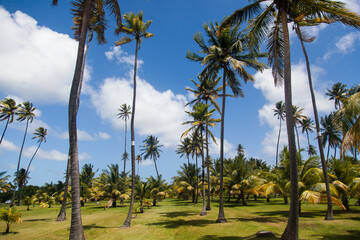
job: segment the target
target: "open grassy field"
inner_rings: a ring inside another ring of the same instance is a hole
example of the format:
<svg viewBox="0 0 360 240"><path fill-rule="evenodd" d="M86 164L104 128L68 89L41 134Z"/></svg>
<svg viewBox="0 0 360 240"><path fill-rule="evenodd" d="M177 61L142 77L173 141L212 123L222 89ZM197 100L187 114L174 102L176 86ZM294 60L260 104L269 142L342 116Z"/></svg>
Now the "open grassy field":
<svg viewBox="0 0 360 240"><path fill-rule="evenodd" d="M139 214L133 219L131 228L127 229L118 228L124 222L128 209L128 204L104 210L100 204L88 203L82 209L82 218L86 238L106 240L115 239L119 240L140 239L154 239L158 240L181 239L196 239L200 240L225 239L237 240L246 239L258 239L253 235L260 230L269 230L275 233L279 239L286 225L288 210L288 206L282 204L282 199L271 199L271 203L266 203L265 199L261 198L257 201L249 200L247 206L241 206L236 202L225 203L225 214L228 222L224 224L215 223L218 213L217 202L213 202L212 209L207 216L199 216L202 207L202 203L194 204L174 199L167 199L160 202L158 206L149 209L145 208L145 214ZM326 205L315 205L303 203L300 221L300 239L310 239L349 240L360 239L360 206L351 206L353 212L347 213L334 205L335 221L324 221ZM13 239L68 239L70 223L70 208L67 212L68 220L61 222L55 222L60 206L56 205L51 208L41 208L37 206L27 211L25 206L20 207L23 223L12 225L11 234L1 234L0 239L6 240ZM0 222L0 231L5 231L5 222Z"/></svg>

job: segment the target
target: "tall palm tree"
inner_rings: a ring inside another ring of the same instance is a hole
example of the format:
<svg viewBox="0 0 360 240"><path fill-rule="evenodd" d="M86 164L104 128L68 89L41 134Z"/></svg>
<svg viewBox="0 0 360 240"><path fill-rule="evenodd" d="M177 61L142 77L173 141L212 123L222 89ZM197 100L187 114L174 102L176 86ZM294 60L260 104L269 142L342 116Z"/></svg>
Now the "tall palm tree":
<svg viewBox="0 0 360 240"><path fill-rule="evenodd" d="M138 162L138 171L137 175L139 176L139 166L142 161L142 157L139 153L136 157L136 161Z"/></svg>
<svg viewBox="0 0 360 240"><path fill-rule="evenodd" d="M213 127L215 126L217 122L220 122L220 119L215 119L211 118L212 114L216 109L209 110L209 105L200 102L193 106L193 112L187 112L193 119L182 124L190 124L193 126L183 133L183 136L188 134L189 131L194 131L200 134L201 141L203 141L203 132L207 131L206 132L206 137L209 133L215 143L217 141L211 131L208 130L208 126ZM206 215L205 186L205 169L204 148L204 144L201 144L202 169L202 173L203 203L203 208L200 214L202 216ZM205 139L206 143L206 147L208 147L207 141L209 140Z"/></svg>
<svg viewBox="0 0 360 240"><path fill-rule="evenodd" d="M307 117L306 116L302 114L304 110L304 108L300 108L299 106L293 105L292 109L293 113L292 115L294 120L294 126L297 138L298 148L299 151L301 149L300 145L299 136L297 128L298 128L297 125L300 125L302 120L303 120Z"/></svg>
<svg viewBox="0 0 360 240"><path fill-rule="evenodd" d="M127 121L129 118L131 114L131 106L126 104L122 104L121 106L120 104L120 108L118 108L119 113L117 114L119 119L120 118L123 119L125 122L125 133L124 144L125 142L123 158L122 160L124 160L124 174L126 171L126 160L129 158L124 159L125 154L127 156L128 156L126 148L127 132Z"/></svg>
<svg viewBox="0 0 360 240"><path fill-rule="evenodd" d="M336 148L340 145L341 141L341 137L339 131L335 125L334 120L334 113L332 113L327 116L321 117L321 121L322 131L321 135L323 147L324 146L328 143L328 147L326 160L327 162L329 157L330 147L335 148L335 152L334 157L336 156Z"/></svg>
<svg viewBox="0 0 360 240"><path fill-rule="evenodd" d="M277 142L276 157L276 168L278 165L278 155L279 145L281 130L282 121L285 119L285 104L281 101L280 101L275 104L275 109L273 109L275 117L276 115L279 120L279 130Z"/></svg>
<svg viewBox="0 0 360 240"><path fill-rule="evenodd" d="M341 104L346 98L347 93L348 89L345 88L348 86L339 82L332 86L332 89L327 89L327 91L326 95L329 96L329 100L334 100L334 105L335 109L339 109L341 108Z"/></svg>
<svg viewBox="0 0 360 240"><path fill-rule="evenodd" d="M135 40L135 59L134 66L133 89L133 100L132 104L131 127L131 149L132 179L132 186L131 201L129 211L126 219L122 227L130 227L134 201L135 181L135 132L134 128L136 104L136 86L137 64L137 57L141 44L143 38L150 38L155 35L146 31L148 29L152 21L150 20L146 22L143 21L143 12L141 11L135 15L135 14L131 12L124 14L125 23L118 26L117 31L124 33L132 37L124 36L120 40L115 42L115 46L120 46L126 44Z"/></svg>
<svg viewBox="0 0 360 240"><path fill-rule="evenodd" d="M46 142L47 129L42 127L38 127L40 128L35 129L34 136L32 139L38 139L38 146L35 151L27 167L25 174L27 175L29 174L29 170L32 162L40 147L42 143L42 142ZM22 186L19 192L18 199L19 202L20 200L22 195L23 187L25 186Z"/></svg>
<svg viewBox="0 0 360 240"><path fill-rule="evenodd" d="M23 102L19 107L18 112L18 118L17 120L21 122L25 120L26 120L26 126L24 135L21 148L20 150L16 173L21 173L19 172L20 168L20 164L22 155L23 148L25 143L29 122L32 123L32 122L35 117L34 111L36 110L36 109L31 102L25 101L27 102ZM12 207L14 204L15 194L15 190L14 192L12 196L11 205ZM18 205L19 207L20 203L18 200ZM15 188L16 190L16 181L15 183Z"/></svg>
<svg viewBox="0 0 360 240"><path fill-rule="evenodd" d="M160 156L160 152L162 152L162 150L160 148L164 145L159 145L159 141L158 138L152 135L149 135L143 142L144 145L140 146L142 147L141 151L143 155L145 160L149 158L153 160L154 162L157 175L158 179L160 177L157 166L156 161Z"/></svg>
<svg viewBox="0 0 360 240"><path fill-rule="evenodd" d="M108 7L111 14L115 16L118 27L121 26L121 12L117 0L98 1L92 0L75 0L71 2L73 6L72 12L75 18L77 18L80 23L77 38L79 43L78 48L75 70L70 92L68 112L69 128L69 155L71 163L71 180L72 202L72 212L70 232L70 239L75 239L80 240L85 239L82 226L80 207L80 192L79 169L79 163L77 137L77 111L79 107L79 99L81 87L81 83L84 61L84 53L88 30L92 25L96 25L97 34L99 43L105 43L104 33L106 29L105 11L104 6ZM94 15L98 16L95 24L89 22L94 19ZM52 0L52 5L55 6L58 4L58 0Z"/></svg>
<svg viewBox="0 0 360 240"><path fill-rule="evenodd" d="M312 122L311 118L306 117L300 121L300 124L302 128L302 133L306 133L307 137L308 145L308 147L310 147L309 132L313 132L314 127L313 120Z"/></svg>
<svg viewBox="0 0 360 240"><path fill-rule="evenodd" d="M253 77L246 70L246 66L258 70L262 70L265 66L258 62L256 58L264 56L255 51L249 51L250 49L247 45L248 39L244 37L242 33L239 32L239 26L231 27L227 27L217 34L219 27L217 23L214 24L210 22L209 25L204 23L204 29L208 38L208 46L205 42L204 39L200 33L195 34L194 39L200 48L199 54L188 51L186 57L191 60L206 65L201 75L205 76L208 72L215 74L222 70L223 71L222 92L221 123L220 150L220 194L219 215L217 221L218 223L226 222L223 203L223 170L224 140L225 108L226 86L229 86L235 96L242 96L243 94L240 88L240 83L236 76L239 75L245 82L249 81L253 81Z"/></svg>
<svg viewBox="0 0 360 240"><path fill-rule="evenodd" d="M186 156L188 164L189 166L189 158L191 154L191 139L189 137L185 137L182 141L181 139L181 144L179 145L176 151L177 154L180 154L180 157Z"/></svg>
<svg viewBox="0 0 360 240"><path fill-rule="evenodd" d="M0 140L0 144L1 144L8 126L8 124L13 122L14 118L14 117L17 113L17 110L19 106L17 105L16 104L15 100L11 98L5 98L4 100L0 101L0 121L2 121L6 120L6 124L2 135Z"/></svg>

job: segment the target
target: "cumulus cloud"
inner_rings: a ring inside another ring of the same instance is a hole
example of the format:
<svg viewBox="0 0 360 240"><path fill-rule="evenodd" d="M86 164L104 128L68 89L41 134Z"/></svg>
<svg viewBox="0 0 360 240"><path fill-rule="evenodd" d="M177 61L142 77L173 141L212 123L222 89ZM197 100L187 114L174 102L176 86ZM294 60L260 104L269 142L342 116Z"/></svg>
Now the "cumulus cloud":
<svg viewBox="0 0 360 240"><path fill-rule="evenodd" d="M270 68L262 73L256 73L254 87L261 90L267 102L259 111L259 117L261 124L266 124L271 128L265 135L265 137L262 143L263 147L263 152L272 157L275 153L276 144L279 128L279 120L274 115L273 109L275 108L275 103L279 101L284 101L284 92L283 87L276 87L275 88ZM308 81L305 64L301 63L292 66L292 84L293 104L305 109L304 110L303 114L313 119L313 113L309 87L308 86ZM333 110L333 105L329 104L328 100L323 91L319 91L318 89L327 89L323 83L317 79L323 70L315 66L312 66L312 74L313 82L318 111L320 114L329 112ZM286 145L287 143L286 124L283 122L280 145ZM305 143L305 138L300 135L300 141Z"/></svg>
<svg viewBox="0 0 360 240"><path fill-rule="evenodd" d="M36 20L30 16L20 11L11 14L6 10L0 6L0 76L0 83L1 87L0 92L17 95L30 101L50 104L55 103L67 103L74 70L77 48L77 42L65 34L61 34L43 26L39 26ZM90 78L88 70L85 74L86 79Z"/></svg>
<svg viewBox="0 0 360 240"><path fill-rule="evenodd" d="M57 150L52 150L48 151L40 149L39 149L37 153L35 158L43 159L43 160L62 161L67 161L68 157L68 155L67 153L63 153ZM28 157L28 158L32 157L37 147L35 146L31 146L33 147L26 148L24 151L24 156ZM92 157L88 154L86 153L83 153L79 154L79 160L85 160L90 158Z"/></svg>
<svg viewBox="0 0 360 240"><path fill-rule="evenodd" d="M220 156L220 138L215 137L216 143L211 139L210 138L209 145L209 151L212 156ZM225 138L224 140L224 156L228 158L231 157L235 157L236 155L236 150L233 144L228 141Z"/></svg>
<svg viewBox="0 0 360 240"><path fill-rule="evenodd" d="M85 131L83 130L77 129L77 137L79 141L91 141L95 140L95 138ZM65 139L69 139L69 134L68 132L64 132L61 134L61 138Z"/></svg>
<svg viewBox="0 0 360 240"><path fill-rule="evenodd" d="M342 0L342 2L344 2L347 9L349 9L349 10L357 13L360 14L360 2L357 0Z"/></svg>
<svg viewBox="0 0 360 240"><path fill-rule="evenodd" d="M107 140L111 138L111 137L108 133L102 132L100 132L97 134L99 138L103 140Z"/></svg>
<svg viewBox="0 0 360 240"><path fill-rule="evenodd" d="M105 54L108 60L111 60L109 61L116 59L117 63L121 63L120 64L124 63L133 67L134 63L135 56L126 52L122 50L120 46L110 47L110 51L105 52ZM140 59L137 60L138 68L140 68L143 64L144 62Z"/></svg>
<svg viewBox="0 0 360 240"><path fill-rule="evenodd" d="M352 32L348 34L339 39L339 41L335 44L338 49L343 53L348 53L354 51L354 46L356 42L356 41L360 41L360 34L357 32Z"/></svg>
<svg viewBox="0 0 360 240"><path fill-rule="evenodd" d="M154 135L158 137L161 143L166 147L175 147L179 142L180 136L187 128L181 124L187 120L184 106L187 102L186 96L180 95L176 95L170 90L162 92L158 91L150 84L144 80L138 78L137 83L137 94L135 118L135 132L141 136ZM124 78L106 78L98 90L94 91L91 97L92 102L102 119L110 122L115 129L124 129L123 121L117 118L118 108L123 103L132 104L132 95L133 91L132 84L132 80ZM139 139L137 145L142 141Z"/></svg>
<svg viewBox="0 0 360 240"><path fill-rule="evenodd" d="M4 139L3 140L0 146L0 154L3 151L19 151L20 148L17 146L12 142L8 141Z"/></svg>

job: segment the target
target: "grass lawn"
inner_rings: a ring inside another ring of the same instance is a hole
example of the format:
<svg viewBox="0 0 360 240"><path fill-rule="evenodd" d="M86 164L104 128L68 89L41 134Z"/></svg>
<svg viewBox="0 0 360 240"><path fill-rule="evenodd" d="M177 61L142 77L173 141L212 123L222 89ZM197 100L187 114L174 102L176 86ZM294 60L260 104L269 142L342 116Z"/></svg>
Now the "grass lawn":
<svg viewBox="0 0 360 240"><path fill-rule="evenodd" d="M270 203L266 202L264 198L259 198L258 201L248 200L248 206L241 206L236 202L225 203L225 215L228 222L223 224L215 223L218 213L218 202L212 202L212 209L207 216L199 216L202 207L202 203L194 204L174 199L167 199L159 202L159 206L153 207L149 209L145 208L145 214L139 214L132 221L131 229L118 229L124 221L128 210L128 203L117 207L104 210L100 204L88 203L82 209L82 218L86 239L116 240L143 239L167 239L191 239L206 240L219 239L226 240L257 239L254 234L261 230L268 230L274 232L279 239L286 225L289 206L283 205L281 199L271 199ZM323 221L327 205L315 205L303 203L300 218L300 230L299 235L300 239L312 239L347 240L360 239L360 206L351 206L352 212L347 214L337 206L334 206L335 221ZM30 239L68 239L70 223L70 208L67 213L68 220L61 222L55 221L61 205L55 205L51 208L41 208L37 206L27 211L25 205L18 208L22 213L23 222L19 224L12 224L11 233L7 234L0 233L0 239L4 240L13 239L19 239L23 240ZM0 232L5 231L5 222L0 222Z"/></svg>

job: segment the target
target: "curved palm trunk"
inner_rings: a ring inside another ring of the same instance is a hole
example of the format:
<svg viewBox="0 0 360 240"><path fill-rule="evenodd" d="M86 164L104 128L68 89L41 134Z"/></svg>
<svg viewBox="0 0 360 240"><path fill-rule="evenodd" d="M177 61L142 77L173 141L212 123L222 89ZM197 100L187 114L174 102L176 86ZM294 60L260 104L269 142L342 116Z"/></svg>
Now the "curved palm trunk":
<svg viewBox="0 0 360 240"><path fill-rule="evenodd" d="M17 168L16 177L18 177L18 175L20 167L21 158L24 145L26 138L28 127L29 120L27 120L25 132L20 151L19 156ZM9 206L13 206L14 204L15 196L15 192L17 187L17 183L15 181L15 186L11 201L11 205ZM20 199L18 198L17 206L20 206ZM19 192L18 193L19 195Z"/></svg>
<svg viewBox="0 0 360 240"><path fill-rule="evenodd" d="M206 202L205 185L205 169L204 152L204 147L202 143L203 136L203 132L201 130L201 142L202 150L201 148L202 165L202 187L203 203L202 212L201 210L200 216L204 216L207 215L206 210Z"/></svg>
<svg viewBox="0 0 360 240"><path fill-rule="evenodd" d="M64 188L64 194L62 203L60 211L57 217L56 221L62 221L66 220L66 206L68 193L69 177L71 164L70 155L68 155L67 167Z"/></svg>
<svg viewBox="0 0 360 240"><path fill-rule="evenodd" d="M27 176L29 171L30 166L33 160L39 149L41 145L42 141L40 141L38 146L31 159L26 170L25 175L25 180ZM18 192L18 200L22 199L21 198L23 189L26 184L26 181L20 188Z"/></svg>
<svg viewBox="0 0 360 240"><path fill-rule="evenodd" d="M125 221L121 227L122 228L126 228L130 227L131 223L133 209L134 205L135 191L135 141L134 122L135 118L135 113L136 107L135 109L136 99L136 83L137 63L137 58L139 43L139 39L136 39L135 60L134 69L133 90L133 100L132 109L133 109L131 117L131 162L132 168L131 173L132 171L131 178L131 198L130 205L127 217L126 217Z"/></svg>
<svg viewBox="0 0 360 240"><path fill-rule="evenodd" d="M91 1L87 0L85 4L79 40L77 59L76 64L74 76L72 83L70 94L69 103L69 153L71 161L71 183L72 205L71 219L70 234L70 239L74 239L79 240L85 239L82 224L81 214L80 207L81 207L80 200L80 190L79 167L78 147L77 140L77 113L79 105L78 101L81 87L82 79L81 81L84 61L84 55L86 39L89 25L89 20L91 9Z"/></svg>
<svg viewBox="0 0 360 240"><path fill-rule="evenodd" d="M158 179L159 181L160 179L160 178L157 167L156 160L157 159L153 159L155 166L156 171Z"/></svg>
<svg viewBox="0 0 360 240"><path fill-rule="evenodd" d="M281 131L281 127L282 123L281 125L282 120L280 117L280 124L278 136L277 142L276 157L276 167L277 169L278 161L278 154L279 144Z"/></svg>
<svg viewBox="0 0 360 240"><path fill-rule="evenodd" d="M301 31L299 27L298 29L300 36L299 38L301 43L303 52L305 57L307 69L308 79L311 96L314 114L316 127L318 144L319 148L320 155L322 168L324 176L324 179L326 188L327 202L327 211L326 215L325 220L334 220L332 205L332 202L330 190L328 177L327 170L327 165L325 159L321 138L320 126L319 121L317 109L316 100L313 88L311 74L309 61L307 53L301 36ZM308 138L308 142L309 141L309 137L307 134Z"/></svg>
<svg viewBox="0 0 360 240"><path fill-rule="evenodd" d="M206 209L207 211L211 210L210 195L211 193L210 188L211 190L210 181L210 169L209 165L210 163L209 159L209 155L208 132L208 125L206 125L206 159L207 177L207 204Z"/></svg>
<svg viewBox="0 0 360 240"><path fill-rule="evenodd" d="M6 124L2 135L0 140L0 144L1 144L3 139L8 126L10 118L8 118Z"/></svg>
<svg viewBox="0 0 360 240"><path fill-rule="evenodd" d="M218 219L215 221L218 223L225 223L226 221L224 210L223 195L223 165L224 141L224 124L225 108L226 88L226 80L225 78L226 74L226 70L224 67L223 82L223 90L222 101L221 122L221 129L220 150L220 179L219 200L219 210Z"/></svg>
<svg viewBox="0 0 360 240"><path fill-rule="evenodd" d="M296 154L296 148L294 130L294 121L293 117L287 117L286 119L288 139L289 150L290 164L290 173L291 193L290 198L291 198L289 215L287 225L280 239L296 240L298 239L299 221L299 214L298 210L299 204L298 200L299 196L298 183L298 176ZM289 35L287 21L287 14L284 6L280 6L282 28L283 32L284 44L284 81L285 103L285 108L286 116L292 116L292 99L291 76L290 46Z"/></svg>

